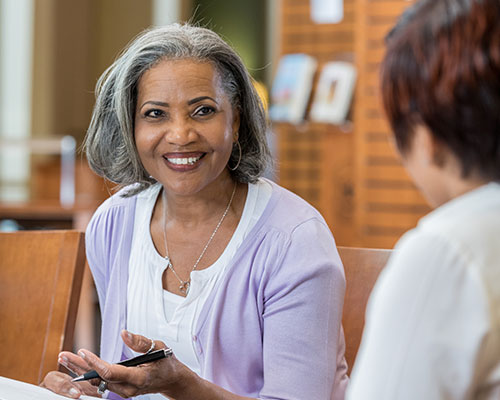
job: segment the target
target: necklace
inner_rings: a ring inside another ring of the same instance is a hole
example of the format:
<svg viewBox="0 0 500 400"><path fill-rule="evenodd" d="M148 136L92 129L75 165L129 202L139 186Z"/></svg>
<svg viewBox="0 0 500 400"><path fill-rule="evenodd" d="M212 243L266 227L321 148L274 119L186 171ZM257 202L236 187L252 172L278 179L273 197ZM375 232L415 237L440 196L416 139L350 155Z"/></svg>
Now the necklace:
<svg viewBox="0 0 500 400"><path fill-rule="evenodd" d="M188 294L190 287L190 277L185 281L181 279L175 270L169 256L168 245L167 247L166 224L166 196L164 190L162 195L163 211L163 218L164 226L163 233L166 256L164 257L167 263L167 269L170 269L179 282L180 283L179 290L186 295ZM197 267L218 230L225 218L229 210L233 200L235 194L237 183L235 182L233 190L228 204L224 212L198 258L192 267L190 272L194 271Z"/></svg>

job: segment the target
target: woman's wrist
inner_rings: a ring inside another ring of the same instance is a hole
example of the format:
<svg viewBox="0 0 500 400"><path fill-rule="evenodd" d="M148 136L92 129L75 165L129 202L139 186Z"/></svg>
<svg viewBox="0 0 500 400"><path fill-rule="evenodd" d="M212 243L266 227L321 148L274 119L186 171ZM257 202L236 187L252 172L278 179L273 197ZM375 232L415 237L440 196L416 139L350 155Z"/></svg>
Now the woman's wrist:
<svg viewBox="0 0 500 400"><path fill-rule="evenodd" d="M233 400L257 400L249 397L244 397L231 393L224 389L198 376L197 374L185 367L186 370L182 377L174 384L169 386L168 390L162 394L172 399L179 400L218 400L222 399Z"/></svg>
<svg viewBox="0 0 500 400"><path fill-rule="evenodd" d="M169 382L166 389L161 393L169 398L176 399L191 399L190 394L193 393L197 393L203 384L203 380L194 372L184 365L181 364L181 370L177 373L178 378L173 382Z"/></svg>

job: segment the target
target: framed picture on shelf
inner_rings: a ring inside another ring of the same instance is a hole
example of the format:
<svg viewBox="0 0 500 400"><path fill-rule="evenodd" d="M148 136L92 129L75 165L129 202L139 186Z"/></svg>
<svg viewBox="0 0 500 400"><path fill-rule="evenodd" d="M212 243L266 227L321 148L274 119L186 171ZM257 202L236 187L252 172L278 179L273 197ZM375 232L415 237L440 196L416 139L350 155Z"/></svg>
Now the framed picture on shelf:
<svg viewBox="0 0 500 400"><path fill-rule="evenodd" d="M290 122L296 124L301 122L304 118L312 87L313 78L317 67L317 61L313 57L301 53L284 55L280 60L272 87L271 92L271 105L269 111L270 118L274 121Z"/></svg>
<svg viewBox="0 0 500 400"><path fill-rule="evenodd" d="M346 120L350 107L356 80L356 70L353 64L345 62L330 62L325 64L321 72L318 82L315 95L311 109L310 116L311 120L336 124L341 124Z"/></svg>

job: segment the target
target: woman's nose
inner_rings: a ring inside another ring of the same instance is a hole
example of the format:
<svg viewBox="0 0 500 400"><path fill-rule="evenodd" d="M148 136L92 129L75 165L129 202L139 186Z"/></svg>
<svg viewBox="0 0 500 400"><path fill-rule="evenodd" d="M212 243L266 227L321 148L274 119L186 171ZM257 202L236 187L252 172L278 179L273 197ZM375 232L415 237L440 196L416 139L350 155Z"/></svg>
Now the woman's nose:
<svg viewBox="0 0 500 400"><path fill-rule="evenodd" d="M184 146L196 140L197 135L195 131L190 123L184 119L180 118L175 118L170 122L165 135L165 139L171 144L179 146Z"/></svg>

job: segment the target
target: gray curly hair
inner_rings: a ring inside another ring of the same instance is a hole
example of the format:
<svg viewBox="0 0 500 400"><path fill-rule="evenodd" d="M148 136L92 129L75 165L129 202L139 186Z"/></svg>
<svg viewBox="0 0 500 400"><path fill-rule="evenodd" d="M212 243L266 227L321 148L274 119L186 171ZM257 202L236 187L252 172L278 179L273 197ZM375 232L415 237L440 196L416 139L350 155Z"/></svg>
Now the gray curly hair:
<svg viewBox="0 0 500 400"><path fill-rule="evenodd" d="M137 97L138 81L144 73L162 60L187 59L212 63L220 75L223 88L231 104L240 114L239 140L241 147L241 157L238 168L230 172L234 180L244 183L253 183L262 175L271 161L271 157L266 138L267 122L264 109L247 70L239 56L224 40L211 30L186 24L174 24L146 30L128 45L121 54L99 79L96 88L96 102L84 143L84 149L91 168L99 175L122 186L137 183L125 195L130 196L138 193L156 182L143 167L135 145L134 132L134 119ZM236 166L240 157L239 147L234 146L227 166Z"/></svg>

